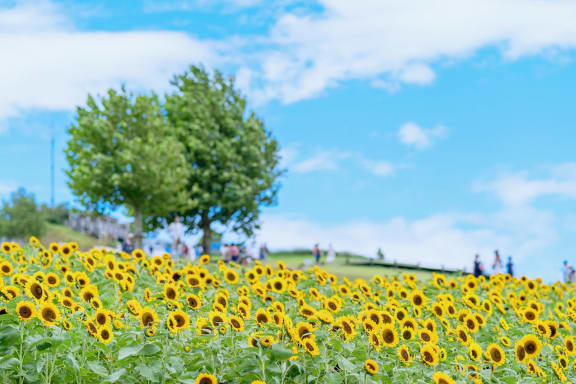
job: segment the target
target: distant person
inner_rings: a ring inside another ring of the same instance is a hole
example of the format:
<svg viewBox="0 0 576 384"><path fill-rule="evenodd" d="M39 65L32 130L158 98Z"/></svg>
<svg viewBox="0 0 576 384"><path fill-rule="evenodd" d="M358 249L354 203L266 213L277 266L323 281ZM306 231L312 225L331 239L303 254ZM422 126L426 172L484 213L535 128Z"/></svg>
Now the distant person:
<svg viewBox="0 0 576 384"><path fill-rule="evenodd" d="M180 245L182 244L182 240L184 233L184 227L180 221L180 217L176 216L173 221L168 227L168 231L172 240L171 251L174 257L179 257L180 253Z"/></svg>
<svg viewBox="0 0 576 384"><path fill-rule="evenodd" d="M317 264L317 266L320 262L321 253L318 242L317 244L314 245L313 251L313 255L315 260L315 264Z"/></svg>
<svg viewBox="0 0 576 384"><path fill-rule="evenodd" d="M237 263L239 262L240 258L240 252L239 248L237 244L232 243L229 247L230 257L230 261Z"/></svg>
<svg viewBox="0 0 576 384"><path fill-rule="evenodd" d="M479 277L479 276L483 275L483 266L481 262L480 261L478 253L477 255L476 253L474 263L474 267L473 272L475 277Z"/></svg>
<svg viewBox="0 0 576 384"><path fill-rule="evenodd" d="M495 250L494 252L495 256L494 261L492 265L492 270L493 274L500 274L502 271L503 267L500 255L498 250Z"/></svg>
<svg viewBox="0 0 576 384"><path fill-rule="evenodd" d="M514 266L511 255L510 257L509 255L508 259L508 263L507 261L506 267L507 273L511 275L513 278L514 274Z"/></svg>
<svg viewBox="0 0 576 384"><path fill-rule="evenodd" d="M567 260L564 260L563 265L563 279L565 283L567 283L572 280L571 279L572 271L572 267L569 265Z"/></svg>
<svg viewBox="0 0 576 384"><path fill-rule="evenodd" d="M122 244L122 251L127 253L130 254L134 251L135 247L134 242L134 235L130 233L131 234L128 234L127 238Z"/></svg>
<svg viewBox="0 0 576 384"><path fill-rule="evenodd" d="M329 244L329 248L327 254L326 263L331 263L335 261L336 254L331 244Z"/></svg>
<svg viewBox="0 0 576 384"><path fill-rule="evenodd" d="M260 261L264 261L267 259L268 251L266 244L264 242L259 249L259 257Z"/></svg>

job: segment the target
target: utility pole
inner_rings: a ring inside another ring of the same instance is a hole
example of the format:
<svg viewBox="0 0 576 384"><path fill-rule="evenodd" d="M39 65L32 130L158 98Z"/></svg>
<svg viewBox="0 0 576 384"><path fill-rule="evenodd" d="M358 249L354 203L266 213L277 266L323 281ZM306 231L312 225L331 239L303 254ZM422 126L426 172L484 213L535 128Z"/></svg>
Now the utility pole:
<svg viewBox="0 0 576 384"><path fill-rule="evenodd" d="M55 161L54 157L55 153L54 149L55 145L55 140L54 127L52 123L51 132L51 139L50 162L50 184L51 194L50 203L51 207L54 207L54 193L55 173Z"/></svg>

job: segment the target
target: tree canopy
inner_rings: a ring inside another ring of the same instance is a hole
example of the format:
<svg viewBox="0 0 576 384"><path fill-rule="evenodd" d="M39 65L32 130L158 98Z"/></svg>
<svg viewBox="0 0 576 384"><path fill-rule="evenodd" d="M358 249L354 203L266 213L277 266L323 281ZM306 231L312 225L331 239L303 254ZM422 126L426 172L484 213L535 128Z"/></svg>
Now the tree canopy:
<svg viewBox="0 0 576 384"><path fill-rule="evenodd" d="M177 89L166 97L165 107L168 121L172 128L172 132L183 145L188 169L187 191L190 202L189 208L181 212L184 222L194 228L200 228L203 232L203 249L209 253L212 224L218 223L235 232L240 232L250 236L258 226L258 218L262 206L274 204L279 190L278 177L283 173L278 168L279 158L277 142L259 117L253 112L247 110L246 99L234 86L234 77L224 77L217 69L212 75L202 67L191 66L188 71L174 77L172 83Z"/></svg>
<svg viewBox="0 0 576 384"><path fill-rule="evenodd" d="M98 100L89 95L86 106L78 107L76 121L68 130L70 136L65 152L70 167L66 172L69 178L69 187L87 209L102 213L123 206L134 216L134 229L137 246L141 246L142 232L154 229L158 221L144 219L151 217L167 216L170 212L181 210L187 203L186 185L189 179L189 173L184 154L185 147L172 135L160 102L156 94L142 95L134 95L122 87L121 91L111 90Z"/></svg>
<svg viewBox="0 0 576 384"><path fill-rule="evenodd" d="M8 201L3 202L0 212L0 237L5 237L9 239L16 239L23 240L31 236L42 236L46 230L45 219L39 207L36 202L34 195L27 193L22 187L16 191L12 193Z"/></svg>

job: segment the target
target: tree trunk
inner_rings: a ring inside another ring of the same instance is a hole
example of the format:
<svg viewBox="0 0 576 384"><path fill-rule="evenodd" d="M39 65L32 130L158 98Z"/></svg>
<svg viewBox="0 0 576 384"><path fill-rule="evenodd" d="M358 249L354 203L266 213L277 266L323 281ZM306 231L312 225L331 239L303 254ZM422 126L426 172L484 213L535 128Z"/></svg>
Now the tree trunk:
<svg viewBox="0 0 576 384"><path fill-rule="evenodd" d="M210 254L211 248L211 223L207 213L206 212L202 212L202 220L201 227L202 225L203 234L202 243L203 253L208 254Z"/></svg>
<svg viewBox="0 0 576 384"><path fill-rule="evenodd" d="M135 248L142 248L143 237L142 228L143 222L142 213L140 209L135 207L134 208L134 244Z"/></svg>

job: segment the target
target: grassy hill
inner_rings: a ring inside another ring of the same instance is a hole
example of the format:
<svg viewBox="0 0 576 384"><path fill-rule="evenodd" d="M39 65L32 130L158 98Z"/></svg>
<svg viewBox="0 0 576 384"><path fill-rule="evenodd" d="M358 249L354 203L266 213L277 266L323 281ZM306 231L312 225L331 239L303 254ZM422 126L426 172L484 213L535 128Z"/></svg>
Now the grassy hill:
<svg viewBox="0 0 576 384"><path fill-rule="evenodd" d="M335 261L330 264L324 264L320 266L329 272L341 277L347 276L350 279L361 278L368 279L377 274L383 276L399 276L402 272L414 273L418 279L424 281L428 280L432 277L432 273L427 271L411 270L407 270L399 268L385 267L375 265L371 266L367 265L360 266L356 265L348 265L347 260L351 262L363 259L361 256L350 254L338 254ZM311 250L297 250L295 251L287 251L270 253L268 257L268 262L273 263L282 260L290 267L302 267L307 260L310 264L314 261ZM325 259L325 255L321 261Z"/></svg>
<svg viewBox="0 0 576 384"><path fill-rule="evenodd" d="M80 233L63 225L47 223L47 229L45 235L40 238L41 241L45 246L52 242L78 242L80 249L85 250L97 246L107 245L110 246L114 246L114 243L108 241L100 240L94 237Z"/></svg>

